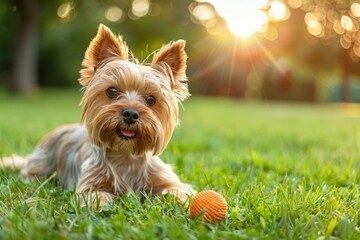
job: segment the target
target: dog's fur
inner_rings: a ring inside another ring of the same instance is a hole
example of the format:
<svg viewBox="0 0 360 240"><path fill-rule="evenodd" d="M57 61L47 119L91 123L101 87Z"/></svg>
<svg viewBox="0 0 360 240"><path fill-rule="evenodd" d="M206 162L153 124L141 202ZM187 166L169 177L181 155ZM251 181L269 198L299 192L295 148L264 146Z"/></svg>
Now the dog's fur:
<svg viewBox="0 0 360 240"><path fill-rule="evenodd" d="M56 171L58 180L62 185L69 189L76 187L76 191L88 199L98 199L101 205L119 195L125 194L133 191L139 195L143 192L150 193L157 195L167 193L178 196L183 203L194 191L190 186L181 182L170 166L161 161L158 156L166 147L178 122L178 103L190 96L187 86L187 79L185 73L187 56L185 52L185 42L181 40L167 44L154 54L151 64L143 65L133 58L122 38L115 36L105 25L100 25L96 36L91 42L86 52L79 81L85 90L81 102L83 109L81 119L81 124L64 126L57 128L43 139L31 155L24 159L16 157L5 158L2 162L3 167L17 166L22 167L21 174L26 177L46 177Z"/></svg>

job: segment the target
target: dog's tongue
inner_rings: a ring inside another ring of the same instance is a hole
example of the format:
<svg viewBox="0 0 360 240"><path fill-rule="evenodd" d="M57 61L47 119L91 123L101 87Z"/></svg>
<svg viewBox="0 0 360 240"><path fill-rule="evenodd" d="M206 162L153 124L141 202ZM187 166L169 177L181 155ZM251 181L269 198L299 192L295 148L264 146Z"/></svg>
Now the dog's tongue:
<svg viewBox="0 0 360 240"><path fill-rule="evenodd" d="M130 138L135 136L136 133L134 131L130 131L123 129L122 128L121 132L123 136L128 137Z"/></svg>

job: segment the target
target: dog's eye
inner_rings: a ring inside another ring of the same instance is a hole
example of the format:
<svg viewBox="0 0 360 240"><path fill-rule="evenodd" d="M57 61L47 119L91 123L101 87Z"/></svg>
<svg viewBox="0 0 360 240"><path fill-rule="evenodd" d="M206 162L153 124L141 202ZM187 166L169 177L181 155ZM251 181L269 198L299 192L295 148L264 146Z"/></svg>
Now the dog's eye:
<svg viewBox="0 0 360 240"><path fill-rule="evenodd" d="M153 106L154 105L156 101L155 97L151 96L147 96L145 99L147 105L149 106Z"/></svg>
<svg viewBox="0 0 360 240"><path fill-rule="evenodd" d="M106 90L106 95L110 98L112 99L117 97L118 95L119 97L119 93L117 89L113 87L111 87Z"/></svg>

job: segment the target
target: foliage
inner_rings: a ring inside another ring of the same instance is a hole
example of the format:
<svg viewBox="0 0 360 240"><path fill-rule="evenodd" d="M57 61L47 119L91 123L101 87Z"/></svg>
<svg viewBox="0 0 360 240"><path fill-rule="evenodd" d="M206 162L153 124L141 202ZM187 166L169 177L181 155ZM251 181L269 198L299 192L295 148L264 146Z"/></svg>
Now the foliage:
<svg viewBox="0 0 360 240"><path fill-rule="evenodd" d="M286 61L294 81L312 81L321 90L317 92L326 92L329 76L339 82L343 78L345 89L349 75L359 75L359 66L350 59L340 42L355 40L350 50L352 59L356 61L355 51L359 45L356 39L358 18L350 14L351 1L310 1L306 0L282 1L288 5L289 18L282 21L270 21L267 28L276 32L276 38L266 40L266 32L255 34L247 40L242 41L230 33L223 19L215 13L209 24L202 22L194 16L194 9L198 6L206 6L213 11L213 7L207 2L191 0L151 0L149 13L141 17L134 17L131 13L133 0L121 1L80 0L70 1L57 0L55 1L40 1L41 15L39 21L39 42L38 79L41 86L78 86L79 71L86 47L95 35L99 23L107 24L114 32L123 35L130 48L142 62L147 56L167 42L181 38L187 41L186 50L189 56L187 73L191 81L191 92L196 94L217 95L227 95L246 98L254 96L258 98L264 96L260 85L268 79L267 72L272 71L277 78L281 79L284 71L279 65ZM16 49L20 19L20 8L24 1L15 1L5 0L0 3L0 20L3 24L0 28L0 84L4 85L13 80L13 54ZM339 35L332 28L333 24L324 18L324 14L335 15L339 18L345 13L351 17L354 26L352 30ZM315 15L324 30L319 35L311 36L305 18L307 14ZM113 22L105 15L113 6L121 9L123 17ZM69 7L68 13L62 15L58 12L64 5ZM270 11L270 5L277 1L268 1L264 11ZM208 28L213 25L213 30Z"/></svg>
<svg viewBox="0 0 360 240"><path fill-rule="evenodd" d="M309 33L321 39L324 44L328 46L335 44L341 48L346 49L351 59L357 62L360 60L360 55L359 40L357 36L360 26L359 18L360 14L359 10L360 4L355 1L346 1L342 0L336 1L322 1L316 2L307 0L303 0L301 8L306 12L305 20Z"/></svg>
<svg viewBox="0 0 360 240"><path fill-rule="evenodd" d="M13 42L15 38L16 31L16 27L18 23L18 20L13 12L15 11L14 8L5 1L0 1L0 23L7 23L2 25L0 28L1 41L0 48L0 73L7 71L11 68L11 61L13 50ZM0 82L1 84L1 79Z"/></svg>
<svg viewBox="0 0 360 240"><path fill-rule="evenodd" d="M313 105L245 103L231 100L194 97L185 103L181 116L182 121L166 151L161 155L164 161L173 164L181 179L194 185L197 190L212 189L224 195L229 205L229 212L224 222L214 225L191 219L188 213L166 196L157 200L152 196L145 196L144 202L133 196L120 197L111 205L107 205L101 210L80 208L78 196L71 191L65 191L57 186L54 179L25 181L19 177L17 172L1 170L0 193L0 238L15 239L165 239L247 239L251 238L266 239L360 239L359 191L360 175L358 156L359 108L351 105ZM15 97L0 91L0 156L14 153L27 154L32 150L38 140L48 131L60 124L78 121L81 109L77 106L81 94L77 91L61 91L47 90L34 97Z"/></svg>
<svg viewBox="0 0 360 240"><path fill-rule="evenodd" d="M76 1L41 1L40 8L41 8L39 40L39 81L41 86L77 86L78 74L85 51L89 43L94 36L100 23L107 25L116 33L121 34L140 61L144 60L152 52L168 42L179 39L186 39L190 45L209 35L202 26L191 21L190 13L188 7L194 0L178 1L174 0L170 1L160 0L151 1L152 6L159 8L156 15L150 13L140 18L130 18L127 14L131 9L131 1L116 1L78 0ZM2 27L1 32L5 38L0 40L6 54L0 56L0 70L9 74L12 53L16 45L17 34L16 20L20 19L19 7L21 2L6 1L1 3L4 8L0 12L0 18L2 22L12 22L11 25ZM106 10L115 6L121 8L124 15L120 21L112 22L105 17ZM70 9L66 17L59 17L59 8L65 4L69 4ZM4 83L6 79L1 79Z"/></svg>

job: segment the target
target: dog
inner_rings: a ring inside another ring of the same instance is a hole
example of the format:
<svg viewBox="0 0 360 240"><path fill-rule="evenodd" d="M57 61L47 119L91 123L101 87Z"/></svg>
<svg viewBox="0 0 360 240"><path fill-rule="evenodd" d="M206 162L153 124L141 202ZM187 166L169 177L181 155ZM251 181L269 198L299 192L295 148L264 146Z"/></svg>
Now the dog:
<svg viewBox="0 0 360 240"><path fill-rule="evenodd" d="M48 177L56 172L58 182L66 188L72 190L76 186L76 192L91 204L96 204L102 206L107 202L112 202L114 197L134 192L141 197L143 193L158 195L168 193L175 197L185 204L190 196L196 191L189 185L181 182L170 166L166 164L158 157L165 149L179 120L179 104L190 96L187 85L186 68L187 57L184 40L175 41L163 46L153 54L151 64L141 64L132 54L121 36L117 36L108 28L101 24L96 35L86 50L79 81L84 91L81 101L82 111L80 124L62 126L54 130L42 139L32 154L24 158L13 156L3 159L1 166L21 168L21 175L28 178L38 177Z"/></svg>

